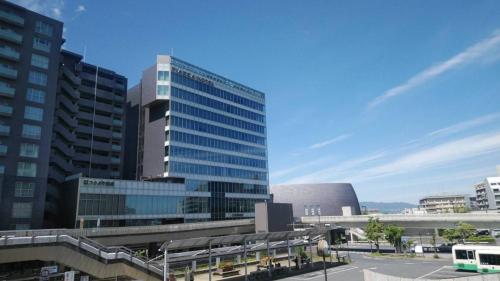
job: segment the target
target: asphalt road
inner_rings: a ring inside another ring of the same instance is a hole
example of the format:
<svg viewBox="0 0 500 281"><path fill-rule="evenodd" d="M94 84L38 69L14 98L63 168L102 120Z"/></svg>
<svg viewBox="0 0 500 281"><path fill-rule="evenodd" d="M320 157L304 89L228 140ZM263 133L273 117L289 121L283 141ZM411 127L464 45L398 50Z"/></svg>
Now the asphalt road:
<svg viewBox="0 0 500 281"><path fill-rule="evenodd" d="M457 272L451 265L452 263L450 255L445 255L440 259L433 259L430 255L425 259L402 259L376 258L360 253L351 253L352 263L327 270L329 281L337 280L348 281L364 281L363 269L367 269L384 274L406 278L442 279L458 277L465 277L479 274L474 272ZM297 276L286 278L289 281L296 281L300 280L307 281L324 281L324 275L323 270Z"/></svg>

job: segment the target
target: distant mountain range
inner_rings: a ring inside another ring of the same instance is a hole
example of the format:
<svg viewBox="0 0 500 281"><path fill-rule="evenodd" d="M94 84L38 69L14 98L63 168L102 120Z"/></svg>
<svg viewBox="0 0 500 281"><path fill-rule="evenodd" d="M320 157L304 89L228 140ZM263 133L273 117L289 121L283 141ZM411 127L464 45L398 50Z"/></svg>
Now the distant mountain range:
<svg viewBox="0 0 500 281"><path fill-rule="evenodd" d="M360 206L362 210L362 212L365 205L368 210L373 210L375 209L382 213L399 213L406 208L413 208L417 207L417 205L404 202L359 202Z"/></svg>

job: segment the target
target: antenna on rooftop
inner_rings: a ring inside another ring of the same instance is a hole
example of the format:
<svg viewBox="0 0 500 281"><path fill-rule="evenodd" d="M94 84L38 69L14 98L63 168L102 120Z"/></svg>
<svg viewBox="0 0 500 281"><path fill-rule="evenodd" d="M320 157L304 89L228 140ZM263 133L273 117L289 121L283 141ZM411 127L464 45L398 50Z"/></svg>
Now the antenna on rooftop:
<svg viewBox="0 0 500 281"><path fill-rule="evenodd" d="M174 54L174 48L171 48L171 53L170 51L171 54L169 55L173 56Z"/></svg>
<svg viewBox="0 0 500 281"><path fill-rule="evenodd" d="M88 46L84 45L83 57L83 61L86 61L86 55L87 47Z"/></svg>

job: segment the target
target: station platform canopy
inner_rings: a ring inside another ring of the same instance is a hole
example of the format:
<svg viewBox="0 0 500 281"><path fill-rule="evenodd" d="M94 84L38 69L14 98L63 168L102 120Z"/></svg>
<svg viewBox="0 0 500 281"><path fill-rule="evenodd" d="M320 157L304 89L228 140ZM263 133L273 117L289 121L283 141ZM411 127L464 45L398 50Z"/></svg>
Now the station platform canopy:
<svg viewBox="0 0 500 281"><path fill-rule="evenodd" d="M307 236L308 237L324 235L334 228L313 228L311 229L296 231L273 232L265 233L249 234L212 237L205 237L170 241L164 242L160 249L163 251L177 250L195 248L200 248L218 245L243 244L247 242L256 241L263 241L263 240L271 242L276 241L281 241L303 237Z"/></svg>

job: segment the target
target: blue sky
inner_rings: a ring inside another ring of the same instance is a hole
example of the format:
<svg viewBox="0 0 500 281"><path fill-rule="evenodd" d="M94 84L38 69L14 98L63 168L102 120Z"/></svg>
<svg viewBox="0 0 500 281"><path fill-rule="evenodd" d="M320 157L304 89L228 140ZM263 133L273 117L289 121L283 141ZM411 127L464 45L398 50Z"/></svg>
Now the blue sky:
<svg viewBox="0 0 500 281"><path fill-rule="evenodd" d="M500 164L500 1L493 1L220 1L119 1L17 0L24 5L65 21L66 49L82 53L86 48L86 60L114 70L129 77L129 87L137 82L143 69L153 64L156 54L168 54L173 50L175 56L263 91L267 94L267 112L270 178L270 184L316 182L352 182L361 200L414 202L423 195L458 192L473 194L472 185L487 176L496 175L495 166Z"/></svg>

